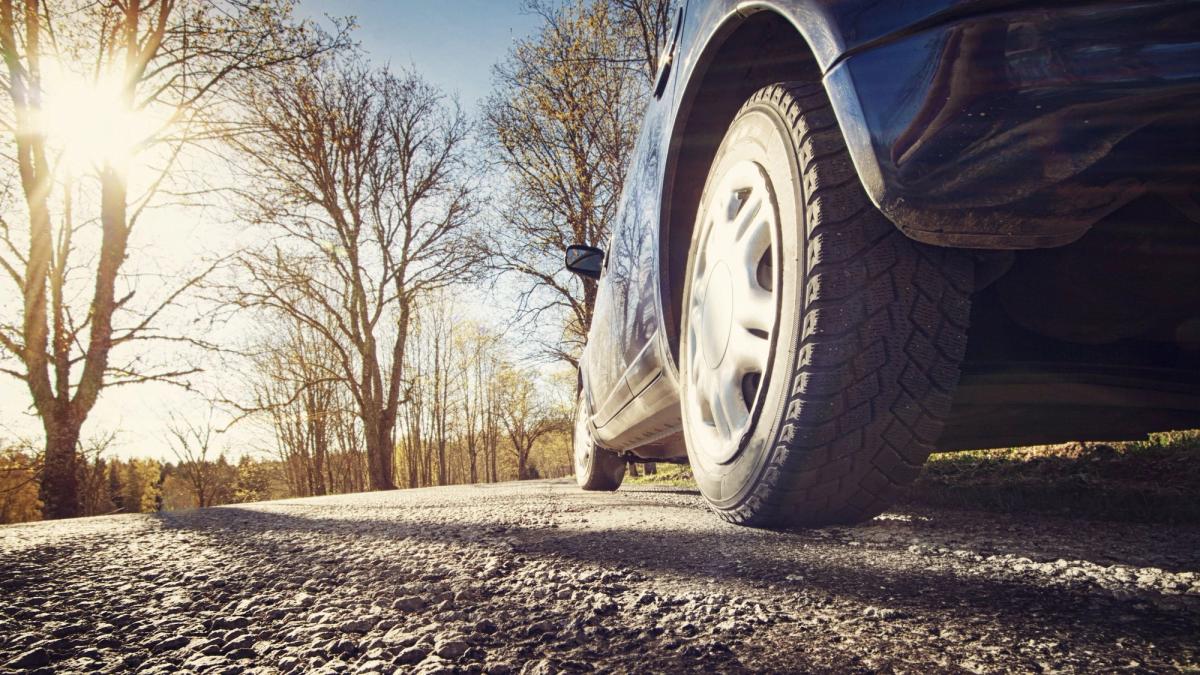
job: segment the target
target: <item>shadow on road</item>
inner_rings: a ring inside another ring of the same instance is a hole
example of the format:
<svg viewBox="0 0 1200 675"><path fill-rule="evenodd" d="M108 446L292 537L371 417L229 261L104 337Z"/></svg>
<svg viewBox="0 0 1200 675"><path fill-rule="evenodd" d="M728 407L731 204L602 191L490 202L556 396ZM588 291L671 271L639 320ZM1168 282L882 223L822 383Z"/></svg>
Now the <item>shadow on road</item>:
<svg viewBox="0 0 1200 675"><path fill-rule="evenodd" d="M794 593L801 606L845 601L868 606L886 606L907 615L931 615L964 622L981 621L1024 624L1036 617L1037 624L1083 631L1093 640L1113 640L1135 634L1148 640L1193 639L1198 628L1193 617L1148 603L1124 603L1101 588L1087 582L1055 584L1035 575L997 574L995 568L979 569L953 555L914 565L910 545L943 546L947 540L942 529L956 524L939 522L937 515L893 514L898 524L801 532L774 532L707 523L697 526L628 526L619 522L590 529L523 526L472 515L476 522L464 522L453 507L389 510L385 519L364 510L360 519L354 510L327 517L280 512L286 506L264 508L229 507L162 514L160 520L164 528L193 530L210 536L214 546L230 545L238 551L259 548L264 556L278 555L278 545L260 540L262 532L324 533L356 538L361 541L402 539L482 550L493 549L497 555L552 557L589 565L636 569L653 575L671 575L699 588L711 582L773 588L778 593ZM1020 541L1029 534L1020 530L990 542L991 548L1024 555ZM857 537L877 528L895 528L897 536L866 545ZM496 514L520 509L522 500L514 498L493 504ZM1043 542L1026 555L1044 560L1047 552ZM1078 553L1077 543L1064 543L1060 551ZM650 517L660 505L640 503ZM713 518L696 508L694 519Z"/></svg>

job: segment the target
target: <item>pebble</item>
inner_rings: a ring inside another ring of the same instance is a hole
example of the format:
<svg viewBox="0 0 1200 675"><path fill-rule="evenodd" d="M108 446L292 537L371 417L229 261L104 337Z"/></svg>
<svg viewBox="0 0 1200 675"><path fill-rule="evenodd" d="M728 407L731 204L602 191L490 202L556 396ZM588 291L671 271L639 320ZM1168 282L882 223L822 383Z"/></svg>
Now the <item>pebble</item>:
<svg viewBox="0 0 1200 675"><path fill-rule="evenodd" d="M428 650L420 646L412 646L401 651L394 660L395 663L408 665L417 663L425 659L429 652Z"/></svg>

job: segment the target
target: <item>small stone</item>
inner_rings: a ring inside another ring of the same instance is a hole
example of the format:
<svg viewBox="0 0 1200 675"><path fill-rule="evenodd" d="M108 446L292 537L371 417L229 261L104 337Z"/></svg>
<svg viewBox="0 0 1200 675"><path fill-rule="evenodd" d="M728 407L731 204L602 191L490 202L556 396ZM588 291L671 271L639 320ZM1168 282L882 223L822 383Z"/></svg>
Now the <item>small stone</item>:
<svg viewBox="0 0 1200 675"><path fill-rule="evenodd" d="M338 630L348 633L353 633L364 634L370 631L375 625L375 620L369 617L359 617L346 620L342 622L338 625Z"/></svg>
<svg viewBox="0 0 1200 675"><path fill-rule="evenodd" d="M457 638L450 638L443 640L439 640L435 649L435 654L443 659L453 660L457 659L463 655L470 646L464 641Z"/></svg>
<svg viewBox="0 0 1200 675"><path fill-rule="evenodd" d="M357 644L352 640L344 638L335 642L330 649L330 651L336 654L346 655L355 653L357 650Z"/></svg>
<svg viewBox="0 0 1200 675"><path fill-rule="evenodd" d="M35 648L21 654L7 663L6 667L18 670L32 669L44 667L50 663L50 656L49 652L42 648Z"/></svg>
<svg viewBox="0 0 1200 675"><path fill-rule="evenodd" d="M380 673L385 672L388 668L389 664L380 659L372 659L361 664L356 667L355 672L360 673Z"/></svg>
<svg viewBox="0 0 1200 675"><path fill-rule="evenodd" d="M224 648L220 640L218 639L211 639L193 648L192 651L204 655L216 655L221 654Z"/></svg>
<svg viewBox="0 0 1200 675"><path fill-rule="evenodd" d="M552 675L556 670L552 661L545 658L535 662L527 662L521 671L521 675Z"/></svg>
<svg viewBox="0 0 1200 675"><path fill-rule="evenodd" d="M243 616L230 616L228 617L219 617L213 621L214 628L224 629L245 628L249 625L249 619Z"/></svg>
<svg viewBox="0 0 1200 675"><path fill-rule="evenodd" d="M425 600L418 596L407 596L396 599L392 604L392 609L403 611L418 611L423 608L426 604Z"/></svg>
<svg viewBox="0 0 1200 675"><path fill-rule="evenodd" d="M86 626L81 624L63 624L51 630L50 633L54 638L64 638L80 634L86 630Z"/></svg>
<svg viewBox="0 0 1200 675"><path fill-rule="evenodd" d="M160 654L164 652L178 649L188 645L191 639L181 635L176 635L158 641L150 646L150 651L155 654Z"/></svg>
<svg viewBox="0 0 1200 675"><path fill-rule="evenodd" d="M226 658L221 655L199 655L189 659L185 662L185 666L194 670L204 670L228 664Z"/></svg>
<svg viewBox="0 0 1200 675"><path fill-rule="evenodd" d="M409 647L417 643L420 637L418 634L407 632L400 627L395 627L390 630L382 637L382 641L388 645L394 647Z"/></svg>
<svg viewBox="0 0 1200 675"><path fill-rule="evenodd" d="M485 618L480 620L475 624L474 629L477 632L487 634L491 634L497 632L497 626L491 619Z"/></svg>
<svg viewBox="0 0 1200 675"><path fill-rule="evenodd" d="M420 646L411 646L400 652L394 660L395 664L411 665L423 661L428 654L428 650Z"/></svg>
<svg viewBox="0 0 1200 675"><path fill-rule="evenodd" d="M223 651L230 652L243 649L251 649L255 643L255 639L249 635L244 633L235 635L231 637L227 637L223 645Z"/></svg>
<svg viewBox="0 0 1200 675"><path fill-rule="evenodd" d="M540 635L556 633L558 629L558 626L549 621L544 620L533 623L526 628L526 635L531 636L540 636Z"/></svg>
<svg viewBox="0 0 1200 675"><path fill-rule="evenodd" d="M414 672L420 675L449 675L456 672L455 668L445 660L435 655L430 655L423 661L418 666Z"/></svg>
<svg viewBox="0 0 1200 675"><path fill-rule="evenodd" d="M601 616L605 616L615 614L618 608L617 604L612 600L606 597L597 595L592 598L592 608L594 613Z"/></svg>

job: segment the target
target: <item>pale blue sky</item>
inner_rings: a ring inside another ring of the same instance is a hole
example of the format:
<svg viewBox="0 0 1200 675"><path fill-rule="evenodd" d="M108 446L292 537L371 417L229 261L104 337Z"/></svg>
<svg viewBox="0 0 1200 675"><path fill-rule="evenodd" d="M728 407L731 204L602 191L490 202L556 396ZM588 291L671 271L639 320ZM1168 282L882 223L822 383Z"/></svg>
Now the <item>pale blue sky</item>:
<svg viewBox="0 0 1200 675"><path fill-rule="evenodd" d="M428 80L448 93L457 93L465 109L474 112L477 103L486 96L490 88L492 66L504 57L514 40L529 35L538 24L537 19L524 11L520 0L302 0L300 11L304 17L319 18L323 15L357 17L356 37L371 60L380 65L389 63L397 67L415 66Z"/></svg>

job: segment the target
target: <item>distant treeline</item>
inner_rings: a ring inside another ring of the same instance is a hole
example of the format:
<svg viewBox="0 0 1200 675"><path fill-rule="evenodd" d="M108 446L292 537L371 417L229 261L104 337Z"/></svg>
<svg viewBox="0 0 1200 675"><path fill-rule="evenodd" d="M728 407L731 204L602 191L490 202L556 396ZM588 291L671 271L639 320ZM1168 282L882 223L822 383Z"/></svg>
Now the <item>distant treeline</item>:
<svg viewBox="0 0 1200 675"><path fill-rule="evenodd" d="M362 451L333 452L324 466L322 480L314 480L311 463L296 457L280 460L244 456L232 463L222 455L212 459L165 462L144 458L126 459L93 457L80 461L78 481L82 516L153 512L296 497L366 490L366 466ZM41 468L41 455L20 444L0 448L0 524L42 520L42 504L38 496L38 474ZM536 445L527 470L528 478L567 476L571 468L563 462L565 436L557 434ZM512 457L500 456L494 474L489 470L479 476L480 482L516 479L517 469ZM465 483L470 477L461 452L450 454L458 459L449 467L448 483Z"/></svg>

